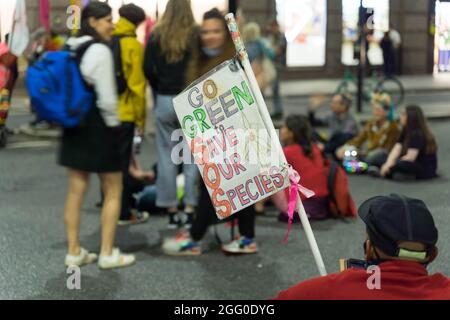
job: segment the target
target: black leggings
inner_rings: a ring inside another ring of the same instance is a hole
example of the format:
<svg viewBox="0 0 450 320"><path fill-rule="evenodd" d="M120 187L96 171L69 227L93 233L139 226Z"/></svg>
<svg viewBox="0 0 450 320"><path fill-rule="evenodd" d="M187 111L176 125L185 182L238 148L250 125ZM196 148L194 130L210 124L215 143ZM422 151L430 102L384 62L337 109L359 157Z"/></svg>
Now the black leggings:
<svg viewBox="0 0 450 320"><path fill-rule="evenodd" d="M206 233L209 226L217 223L220 221L217 217L208 192L204 184L202 182L199 201L196 212L196 216L190 231L191 236L194 241L200 241ZM224 221L238 220L238 226L240 235L249 239L253 239L255 236L255 211L253 205L242 210Z"/></svg>
<svg viewBox="0 0 450 320"><path fill-rule="evenodd" d="M130 161L132 153L133 147L133 143L135 131L135 124L130 122L122 122L120 136L120 143L121 165L122 172L123 178L123 183L122 200L120 218L122 220L126 220L130 218L131 214L130 203L130 199L132 196L132 178L129 172Z"/></svg>
<svg viewBox="0 0 450 320"><path fill-rule="evenodd" d="M388 177L393 179L396 180L402 180L399 175L406 175L416 179L422 179L431 178L424 175L424 168L420 165L414 162L406 161L398 161L396 165L392 167Z"/></svg>

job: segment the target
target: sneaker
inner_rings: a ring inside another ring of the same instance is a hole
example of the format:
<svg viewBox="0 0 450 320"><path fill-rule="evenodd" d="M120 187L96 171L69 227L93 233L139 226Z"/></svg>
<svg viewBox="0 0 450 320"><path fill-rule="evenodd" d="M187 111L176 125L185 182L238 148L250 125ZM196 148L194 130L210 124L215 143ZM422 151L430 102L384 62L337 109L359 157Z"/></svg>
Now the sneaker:
<svg viewBox="0 0 450 320"><path fill-rule="evenodd" d="M130 215L129 219L123 220L119 220L118 223L119 226L123 226L140 224L146 222L149 218L149 213L147 212L140 212L134 213L134 212Z"/></svg>
<svg viewBox="0 0 450 320"><path fill-rule="evenodd" d="M99 268L102 269L106 269L121 268L129 266L135 263L136 259L135 255L129 254L122 254L119 249L115 248L114 248L111 256L104 256L100 255L98 263Z"/></svg>
<svg viewBox="0 0 450 320"><path fill-rule="evenodd" d="M97 260L98 256L96 255L98 254L90 253L86 250L87 249L81 248L79 256L75 256L67 254L65 258L65 263L66 267L73 266L81 266L93 263Z"/></svg>
<svg viewBox="0 0 450 320"><path fill-rule="evenodd" d="M180 228L181 224L180 217L179 219L178 213L169 213L169 222L167 228L167 229L171 230L175 230L179 228Z"/></svg>
<svg viewBox="0 0 450 320"><path fill-rule="evenodd" d="M194 256L202 254L199 243L193 241L190 236L187 232L180 232L174 237L168 238L164 240L162 247L164 254L174 256Z"/></svg>
<svg viewBox="0 0 450 320"><path fill-rule="evenodd" d="M242 238L237 239L226 245L223 245L222 248L225 254L253 254L258 252L258 249L256 244L254 240L252 239L248 239L244 237L240 237Z"/></svg>

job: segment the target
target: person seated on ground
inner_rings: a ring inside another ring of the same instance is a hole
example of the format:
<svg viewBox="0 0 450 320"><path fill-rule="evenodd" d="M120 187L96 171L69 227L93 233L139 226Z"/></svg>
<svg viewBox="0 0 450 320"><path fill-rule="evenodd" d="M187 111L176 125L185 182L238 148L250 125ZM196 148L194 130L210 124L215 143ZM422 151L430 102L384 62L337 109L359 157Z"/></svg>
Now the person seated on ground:
<svg viewBox="0 0 450 320"><path fill-rule="evenodd" d="M344 159L345 151L350 147L356 147L360 160L365 161L369 167L369 172L375 169L375 167L380 168L386 161L389 153L399 138L400 132L400 126L396 121L392 121L392 108L391 99L388 94L376 94L372 100L372 107L373 119L368 121L361 132L354 138L345 145L336 151L336 157L340 160ZM362 147L367 141L367 146L364 150Z"/></svg>
<svg viewBox="0 0 450 320"><path fill-rule="evenodd" d="M129 207L139 212L145 212L149 213L153 210L148 210L148 208L142 208L136 198L136 195L141 193L149 186L154 184L156 175L156 171L155 167L149 171L145 171L141 166L134 152L131 157L129 169L130 179L130 196L129 200L130 202ZM136 219L135 221L131 220L131 222L137 223L141 221ZM121 223L119 220L119 224Z"/></svg>
<svg viewBox="0 0 450 320"><path fill-rule="evenodd" d="M364 242L365 261L361 261L353 267L342 272L304 281L280 293L276 299L281 300L366 300L419 299L450 299L450 279L442 274L429 275L426 268L432 262L436 259L438 251L436 245L438 238L438 233L432 215L422 200L396 195L373 197L364 202L359 209L359 215L366 225L367 236ZM371 265L371 270L376 266L375 272L366 270ZM356 267L359 263L363 267ZM380 278L374 279L380 274Z"/></svg>
<svg viewBox="0 0 450 320"><path fill-rule="evenodd" d="M336 150L358 134L358 124L354 116L350 111L352 103L352 96L345 94L336 94L331 101L331 113L323 118L318 118L315 113L317 109L323 105L324 97L318 96L311 97L311 105L308 112L309 121L313 127L322 126L328 126L330 130L329 138L328 140L322 139L316 132L314 135L315 140L323 143L322 148L325 153L334 155Z"/></svg>
<svg viewBox="0 0 450 320"><path fill-rule="evenodd" d="M382 167L380 173L382 177L391 178L395 180L404 180L429 179L436 176L437 164L437 146L436 141L427 123L422 110L419 106L411 105L402 110L400 116L400 121L403 127L402 133L398 141L390 153L388 159Z"/></svg>
<svg viewBox="0 0 450 320"><path fill-rule="evenodd" d="M306 211L311 219L319 220L328 218L330 215L328 201L329 192L327 183L328 171L325 161L319 148L312 140L312 129L307 117L300 115L289 115L281 129L280 136L282 142L284 146L283 150L287 161L299 174L301 178L300 183L307 188L315 192L315 196L309 199L307 199L301 194L302 201ZM280 221L287 221L287 217L285 209L279 216Z"/></svg>
<svg viewBox="0 0 450 320"><path fill-rule="evenodd" d="M145 216L145 219L139 219L135 218L124 221L119 220L117 224L121 226L138 224L145 222L149 217L149 212L154 211L148 209L149 206L145 206L139 205L139 203L136 199L136 194L139 194L143 192L147 186L154 183L156 175L156 165L153 170L147 171L143 170L134 152L131 156L130 161L129 171L130 177L129 185L130 191L130 195L128 198L129 204L129 208L134 211L132 217L141 217ZM103 206L103 194L104 193L100 192L101 196L101 200L95 206L99 208Z"/></svg>

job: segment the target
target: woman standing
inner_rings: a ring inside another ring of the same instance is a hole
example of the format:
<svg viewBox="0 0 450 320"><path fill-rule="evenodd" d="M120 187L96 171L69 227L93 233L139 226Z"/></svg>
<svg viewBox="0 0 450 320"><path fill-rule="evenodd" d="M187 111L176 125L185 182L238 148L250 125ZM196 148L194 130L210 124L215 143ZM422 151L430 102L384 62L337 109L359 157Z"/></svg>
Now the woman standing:
<svg viewBox="0 0 450 320"><path fill-rule="evenodd" d="M176 180L178 173L178 166L171 157L172 151L178 142L171 139L172 133L180 127L172 101L185 87L185 75L191 51L190 45L196 35L194 19L189 0L170 0L167 4L165 12L161 20L155 28L148 42L145 54L144 65L145 75L156 95L155 111L156 123L156 141L158 156L158 175L156 185L158 190L164 191L157 194L156 206L166 208L169 214L168 229L177 229L183 220L187 227L191 225L197 200L197 195L195 191L195 187L198 174L198 170L194 164L183 164L183 170L185 181L184 214L178 214L178 206Z"/></svg>
<svg viewBox="0 0 450 320"><path fill-rule="evenodd" d="M120 123L117 114L118 104L115 81L112 53L105 43L110 40L114 26L112 22L112 11L110 6L101 2L92 2L83 9L81 20L81 30L79 36L71 38L67 41L67 45L70 49L80 53L80 70L84 79L93 89L97 100L78 127L64 130L60 152L59 163L63 166L68 168L69 177L68 190L65 208L65 223L68 242L68 253L65 260L66 266L90 264L97 260L97 255L89 252L81 247L79 241L80 213L85 193L87 189L90 173L97 173L100 179L104 197L101 219L102 228L101 241L101 249L98 264L100 268L105 269L124 267L130 265L135 262L135 255L122 255L118 249L113 247L119 212L121 204L122 180L122 175L120 171L120 158L118 142L119 128Z"/></svg>
<svg viewBox="0 0 450 320"><path fill-rule="evenodd" d="M201 39L200 43L194 51L189 66L187 78L189 84L223 62L233 58L236 54L234 45L228 31L225 18L218 9L213 9L205 13L201 30ZM193 223L190 232L180 232L176 237L167 239L164 243L162 248L165 254L186 256L189 255L197 255L201 254L200 242L205 235L210 225L218 222L212 202L205 185L201 182L199 203ZM255 211L253 205L244 209L232 217L233 220L237 217L240 237L221 247L225 254L253 254L258 252L257 244L254 239L255 235Z"/></svg>
<svg viewBox="0 0 450 320"><path fill-rule="evenodd" d="M398 141L390 153L388 159L381 169L381 176L399 180L429 179L436 176L437 164L437 146L436 141L426 121L422 110L419 106L411 105L403 109L400 116L400 121L404 128Z"/></svg>

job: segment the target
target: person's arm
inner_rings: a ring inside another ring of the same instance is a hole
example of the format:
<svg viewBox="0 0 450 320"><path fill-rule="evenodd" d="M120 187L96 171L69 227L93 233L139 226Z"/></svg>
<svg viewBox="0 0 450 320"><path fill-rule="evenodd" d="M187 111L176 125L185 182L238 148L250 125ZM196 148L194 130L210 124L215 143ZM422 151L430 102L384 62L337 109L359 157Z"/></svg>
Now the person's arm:
<svg viewBox="0 0 450 320"><path fill-rule="evenodd" d="M310 123L313 127L328 126L329 124L328 119L329 121L329 117L325 118L323 118L317 117L315 113L317 109L318 109L322 106L325 99L325 95L314 95L309 99L310 105L308 109L308 116Z"/></svg>
<svg viewBox="0 0 450 320"><path fill-rule="evenodd" d="M401 154L402 150L402 144L397 142L389 154L387 161L383 165L381 169L381 176L385 176L390 172L391 168L395 165Z"/></svg>
<svg viewBox="0 0 450 320"><path fill-rule="evenodd" d="M402 162L403 161L415 162L419 154L420 150L418 149L413 148L409 148L408 150L407 148L407 153L402 157L401 158Z"/></svg>
<svg viewBox="0 0 450 320"><path fill-rule="evenodd" d="M144 53L144 58L143 69L145 77L148 81L150 85L154 90L157 86L156 78L157 78L155 67L155 58L154 54L156 49L156 43L155 36L154 35L150 37L150 38Z"/></svg>
<svg viewBox="0 0 450 320"><path fill-rule="evenodd" d="M97 105L105 122L108 127L114 127L119 126L120 122L118 118L118 101L112 52L106 45L100 44L93 44L86 52L82 59L80 67L82 74L86 81L94 86L97 98Z"/></svg>
<svg viewBox="0 0 450 320"><path fill-rule="evenodd" d="M136 119L136 124L139 129L143 131L145 127L146 116L145 95L146 85L145 76L143 71L142 66L144 59L144 50L140 44L136 40L136 43L133 47L134 49L130 51L130 56L128 57L130 60L131 70L127 83L129 89L134 95L134 107Z"/></svg>

